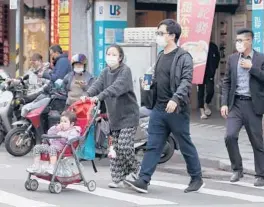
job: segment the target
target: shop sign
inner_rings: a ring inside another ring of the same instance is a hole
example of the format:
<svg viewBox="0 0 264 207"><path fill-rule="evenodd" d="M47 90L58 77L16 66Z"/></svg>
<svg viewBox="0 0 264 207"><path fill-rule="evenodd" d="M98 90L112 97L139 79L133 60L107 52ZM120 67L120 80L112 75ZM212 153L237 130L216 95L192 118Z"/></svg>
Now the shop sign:
<svg viewBox="0 0 264 207"><path fill-rule="evenodd" d="M179 0L137 0L137 3L155 3L170 4L177 4ZM237 0L216 0L216 4L223 5L238 5L239 3L239 1ZM210 2L210 0L196 0L202 2L203 1ZM249 1L251 0L247 0Z"/></svg>
<svg viewBox="0 0 264 207"><path fill-rule="evenodd" d="M177 14L178 16L177 18L180 23L182 27L182 32L181 37L179 41L180 46L191 54L193 58L194 69L193 76L193 84L202 84L203 82L209 47L209 43L211 34L212 26L214 15L216 0L202 0L198 1L186 0L178 0Z"/></svg>
<svg viewBox="0 0 264 207"><path fill-rule="evenodd" d="M9 7L12 11L12 9L17 9L18 5L18 0L10 0L9 3Z"/></svg>
<svg viewBox="0 0 264 207"><path fill-rule="evenodd" d="M254 33L254 36L253 47L256 51L263 52L264 37L263 29L264 29L263 25L264 15L264 1L262 0L253 0L252 3L252 29Z"/></svg>

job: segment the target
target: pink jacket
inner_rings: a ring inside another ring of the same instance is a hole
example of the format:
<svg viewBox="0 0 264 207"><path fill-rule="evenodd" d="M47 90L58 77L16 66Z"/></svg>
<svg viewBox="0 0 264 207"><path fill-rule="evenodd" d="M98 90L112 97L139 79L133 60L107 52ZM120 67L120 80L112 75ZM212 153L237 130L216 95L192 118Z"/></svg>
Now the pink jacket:
<svg viewBox="0 0 264 207"><path fill-rule="evenodd" d="M55 146L60 150L62 150L65 145L67 141L73 138L80 136L81 132L81 128L78 126L74 126L70 128L66 131L59 131L57 128L57 126L52 126L48 131L48 135L57 135L63 137L59 139L51 139L50 141L51 145Z"/></svg>

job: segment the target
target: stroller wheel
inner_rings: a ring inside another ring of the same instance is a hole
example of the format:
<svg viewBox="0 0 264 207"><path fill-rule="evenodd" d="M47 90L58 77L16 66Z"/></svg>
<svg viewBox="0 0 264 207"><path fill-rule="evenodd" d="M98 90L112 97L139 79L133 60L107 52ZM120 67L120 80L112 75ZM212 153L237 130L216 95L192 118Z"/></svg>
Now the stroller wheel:
<svg viewBox="0 0 264 207"><path fill-rule="evenodd" d="M50 184L49 187L50 194L51 193L55 193L54 188L54 184Z"/></svg>
<svg viewBox="0 0 264 207"><path fill-rule="evenodd" d="M26 184L24 185L26 190L30 191L31 190L30 185L30 181L32 180L28 180L24 183Z"/></svg>
<svg viewBox="0 0 264 207"><path fill-rule="evenodd" d="M93 180L90 181L86 184L89 191L91 192L95 191L96 187L96 182Z"/></svg>
<svg viewBox="0 0 264 207"><path fill-rule="evenodd" d="M38 189L39 184L37 180L34 179L29 182L30 190L35 191Z"/></svg>
<svg viewBox="0 0 264 207"><path fill-rule="evenodd" d="M55 182L54 185L54 191L57 195L58 194L62 191L62 187L61 183Z"/></svg>

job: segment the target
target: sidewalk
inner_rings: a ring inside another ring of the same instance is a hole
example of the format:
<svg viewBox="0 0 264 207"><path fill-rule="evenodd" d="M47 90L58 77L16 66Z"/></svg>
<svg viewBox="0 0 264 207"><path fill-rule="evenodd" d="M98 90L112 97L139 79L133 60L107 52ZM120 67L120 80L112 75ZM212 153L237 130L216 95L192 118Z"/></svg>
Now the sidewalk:
<svg viewBox="0 0 264 207"><path fill-rule="evenodd" d="M219 112L214 111L212 117L206 120L201 120L198 112L193 111L191 119L191 136L193 141L197 148L201 161L202 166L205 168L209 168L220 169L226 171L231 171L230 163L225 145L224 139L225 131L225 120L221 118ZM254 175L254 161L252 148L247 136L245 129L243 128L240 133L239 140L239 144L240 150L243 160L244 171L245 173ZM184 162L183 158L180 152L176 152L173 158L172 162L163 165L166 169L172 170L177 167L175 163Z"/></svg>

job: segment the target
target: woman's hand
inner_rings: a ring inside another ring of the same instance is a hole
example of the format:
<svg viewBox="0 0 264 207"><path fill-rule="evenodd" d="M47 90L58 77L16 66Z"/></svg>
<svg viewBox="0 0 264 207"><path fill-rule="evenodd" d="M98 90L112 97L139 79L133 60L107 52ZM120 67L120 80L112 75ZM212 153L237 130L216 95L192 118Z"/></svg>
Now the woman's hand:
<svg viewBox="0 0 264 207"><path fill-rule="evenodd" d="M84 96L81 96L80 99L83 103L84 102L86 101L88 97Z"/></svg>

